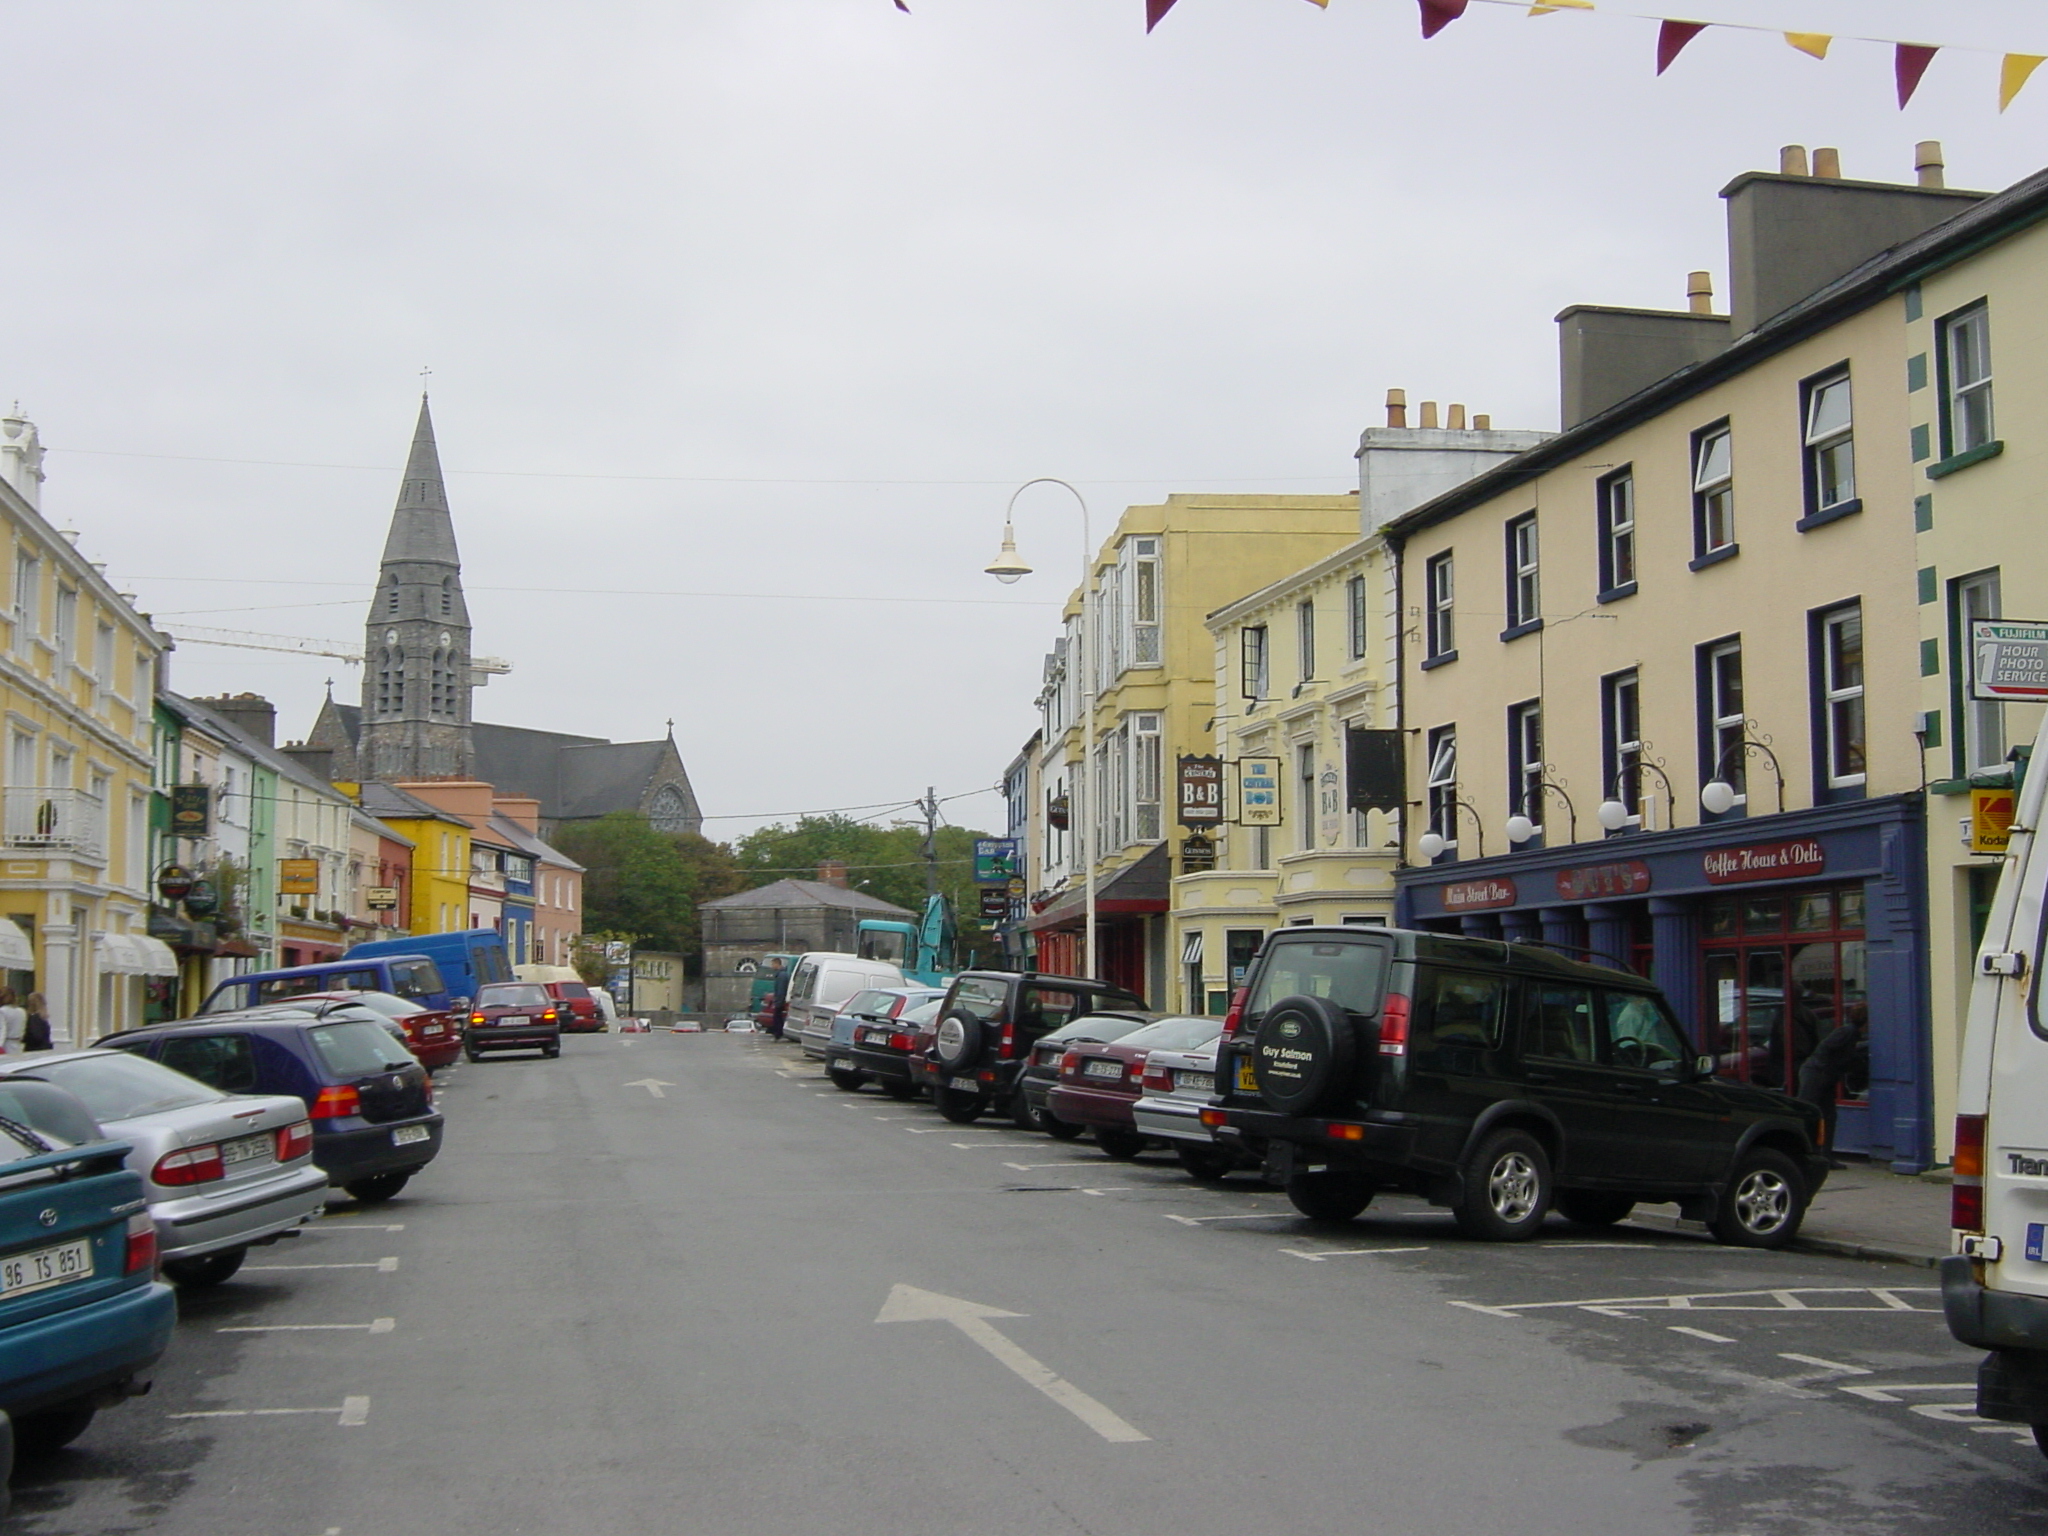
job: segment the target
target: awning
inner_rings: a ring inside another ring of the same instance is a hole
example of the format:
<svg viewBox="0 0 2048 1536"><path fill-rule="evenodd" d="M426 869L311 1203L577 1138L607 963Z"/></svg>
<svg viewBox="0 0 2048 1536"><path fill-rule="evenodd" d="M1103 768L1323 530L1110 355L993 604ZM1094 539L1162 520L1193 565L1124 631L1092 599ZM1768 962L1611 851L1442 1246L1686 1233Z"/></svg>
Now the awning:
<svg viewBox="0 0 2048 1536"><path fill-rule="evenodd" d="M1169 910L1168 887L1170 860L1167 846L1161 843L1099 884L1096 903L1098 918L1161 913ZM1085 921L1085 892L1074 891L1018 926L1024 931L1039 932L1056 929L1079 928Z"/></svg>
<svg viewBox="0 0 2048 1536"><path fill-rule="evenodd" d="M1204 944L1204 932L1198 929L1189 932L1185 937L1181 958L1182 966L1194 966L1202 963Z"/></svg>
<svg viewBox="0 0 2048 1536"><path fill-rule="evenodd" d="M140 976L176 976L179 972L178 962L172 950L160 940L142 934L109 932L96 935L95 945L98 967L103 974Z"/></svg>
<svg viewBox="0 0 2048 1536"><path fill-rule="evenodd" d="M125 935L138 954L139 967L135 974L156 977L176 977L179 973L178 960L169 946L157 939L141 934Z"/></svg>
<svg viewBox="0 0 2048 1536"><path fill-rule="evenodd" d="M7 919L0 919L0 969L31 971L35 970L35 960L32 946L26 933L17 923Z"/></svg>

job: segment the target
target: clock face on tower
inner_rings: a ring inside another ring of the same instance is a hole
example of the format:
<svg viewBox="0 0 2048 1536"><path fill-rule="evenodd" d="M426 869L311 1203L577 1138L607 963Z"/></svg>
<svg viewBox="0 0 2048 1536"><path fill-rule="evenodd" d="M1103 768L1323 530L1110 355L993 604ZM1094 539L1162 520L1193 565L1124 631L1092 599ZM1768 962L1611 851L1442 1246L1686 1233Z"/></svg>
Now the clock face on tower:
<svg viewBox="0 0 2048 1536"><path fill-rule="evenodd" d="M387 629L385 639L387 644L396 644L398 640L398 632L394 629Z"/></svg>
<svg viewBox="0 0 2048 1536"><path fill-rule="evenodd" d="M449 631L443 629L439 636L439 644L444 647L450 645L452 637Z"/></svg>

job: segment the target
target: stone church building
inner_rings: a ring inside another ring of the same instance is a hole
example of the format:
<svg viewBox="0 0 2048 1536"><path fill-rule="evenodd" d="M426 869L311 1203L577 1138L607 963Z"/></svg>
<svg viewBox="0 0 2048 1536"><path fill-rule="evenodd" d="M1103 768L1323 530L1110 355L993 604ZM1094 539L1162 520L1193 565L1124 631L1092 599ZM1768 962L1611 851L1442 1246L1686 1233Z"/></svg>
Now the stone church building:
<svg viewBox="0 0 2048 1536"><path fill-rule="evenodd" d="M475 722L471 697L485 676L472 658L470 622L460 579L460 561L428 405L424 395L366 626L361 704L347 706L327 697L305 745L331 752L331 775L338 780L482 780L505 793L538 799L544 834L616 811L637 811L663 832L698 832L702 815L672 734L658 740L618 743L594 737Z"/></svg>

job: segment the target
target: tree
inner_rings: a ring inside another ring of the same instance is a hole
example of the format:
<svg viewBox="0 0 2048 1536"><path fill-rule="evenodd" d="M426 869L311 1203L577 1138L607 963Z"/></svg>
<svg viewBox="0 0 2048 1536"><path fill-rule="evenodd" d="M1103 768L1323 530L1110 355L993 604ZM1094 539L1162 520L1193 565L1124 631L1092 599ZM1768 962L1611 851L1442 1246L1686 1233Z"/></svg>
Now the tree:
<svg viewBox="0 0 2048 1536"><path fill-rule="evenodd" d="M650 948L685 953L695 933L697 872L672 837L655 831L642 814L620 810L593 821L560 828L552 841L562 852L584 866L583 895L586 928L625 935Z"/></svg>

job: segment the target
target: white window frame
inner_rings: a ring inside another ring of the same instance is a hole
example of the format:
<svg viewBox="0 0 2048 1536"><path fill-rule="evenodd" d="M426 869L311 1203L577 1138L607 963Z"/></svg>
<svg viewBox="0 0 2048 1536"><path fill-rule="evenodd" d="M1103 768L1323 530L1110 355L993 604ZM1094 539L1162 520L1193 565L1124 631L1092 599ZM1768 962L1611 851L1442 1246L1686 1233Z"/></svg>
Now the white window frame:
<svg viewBox="0 0 2048 1536"><path fill-rule="evenodd" d="M1453 724L1431 729L1426 739L1426 794L1427 830L1433 831L1444 840L1447 850L1457 847L1457 727Z"/></svg>
<svg viewBox="0 0 2048 1536"><path fill-rule="evenodd" d="M1161 542L1156 536L1140 536L1127 541L1124 562L1128 583L1128 666L1133 667L1157 667L1163 665L1162 642L1162 612L1163 608Z"/></svg>
<svg viewBox="0 0 2048 1536"><path fill-rule="evenodd" d="M1318 772L1314 743L1305 741L1295 746L1295 765L1300 813L1298 849L1305 853L1315 848L1315 832L1319 811L1317 777Z"/></svg>
<svg viewBox="0 0 2048 1536"><path fill-rule="evenodd" d="M1644 820L1641 765L1643 755L1640 677L1637 668L1603 676L1601 682L1604 794L1619 801L1627 811L1625 826L1640 826Z"/></svg>
<svg viewBox="0 0 2048 1536"><path fill-rule="evenodd" d="M1541 832L1544 824L1544 754L1542 732L1542 703L1539 697L1510 706L1508 717L1510 815L1522 814Z"/></svg>
<svg viewBox="0 0 2048 1536"><path fill-rule="evenodd" d="M2005 767L2008 747L2002 702L1969 698L1970 670L1958 668L1965 697L1962 712L1962 767L1965 774ZM1953 586L1959 649L1966 652L1971 643L1973 620L2002 618L1999 568L1995 568L1958 579Z"/></svg>
<svg viewBox="0 0 2048 1536"><path fill-rule="evenodd" d="M39 555L25 548L18 547L16 553L14 589L15 640L18 649L27 640L38 635L41 621L41 583L42 561Z"/></svg>
<svg viewBox="0 0 2048 1536"><path fill-rule="evenodd" d="M1806 384L1803 431L1808 513L1826 512L1856 500L1853 394L1849 370L1844 366ZM1838 398L1843 406L1839 420L1823 420L1822 409Z"/></svg>
<svg viewBox="0 0 2048 1536"><path fill-rule="evenodd" d="M1829 609L1818 617L1820 653L1818 660L1822 730L1822 776L1829 790L1863 786L1867 780L1867 751L1866 670L1860 600ZM1840 638L1854 625L1856 658L1852 677L1842 663ZM1845 728L1845 723L1854 720L1853 737ZM1853 760L1858 766L1844 766Z"/></svg>
<svg viewBox="0 0 2048 1536"><path fill-rule="evenodd" d="M1746 739L1747 721L1744 689L1742 643L1739 636L1708 644L1703 648L1701 680L1703 690L1702 713L1707 729L1708 774L1717 775L1735 791L1735 805L1746 805L1746 752L1735 750ZM1733 690L1728 686L1732 674Z"/></svg>
<svg viewBox="0 0 2048 1536"><path fill-rule="evenodd" d="M1988 303L1981 301L1945 317L1940 323L1942 374L1942 449L1944 458L1972 450L1997 439L1993 402L1993 374L1989 354Z"/></svg>
<svg viewBox="0 0 2048 1536"><path fill-rule="evenodd" d="M1451 656L1456 651L1454 551L1444 551L1428 559L1425 566L1425 653L1427 660Z"/></svg>
<svg viewBox="0 0 2048 1536"><path fill-rule="evenodd" d="M1131 761L1130 780L1131 811L1130 822L1134 841L1157 842L1163 837L1163 754L1162 717L1155 713L1137 713L1129 716Z"/></svg>
<svg viewBox="0 0 2048 1536"><path fill-rule="evenodd" d="M1350 577L1346 584L1347 623L1350 659L1354 661L1361 660L1367 655L1369 628L1366 577L1361 574Z"/></svg>
<svg viewBox="0 0 2048 1536"><path fill-rule="evenodd" d="M1240 632L1241 687L1244 698L1262 700L1270 696L1270 639L1267 625L1246 625Z"/></svg>
<svg viewBox="0 0 2048 1536"><path fill-rule="evenodd" d="M1531 511L1508 521L1506 527L1507 549L1507 620L1510 627L1526 624L1540 617L1540 565L1537 514Z"/></svg>
<svg viewBox="0 0 2048 1536"><path fill-rule="evenodd" d="M1316 612L1313 598L1300 601L1296 606L1297 629L1298 669L1299 680L1305 682L1316 678Z"/></svg>
<svg viewBox="0 0 2048 1536"><path fill-rule="evenodd" d="M1693 484L1696 557L1703 557L1736 546L1733 481L1732 427L1726 421L1700 431L1695 437L1693 457ZM1723 449L1723 463L1715 464L1717 444Z"/></svg>
<svg viewBox="0 0 2048 1536"><path fill-rule="evenodd" d="M1636 582L1636 512L1634 479L1632 465L1601 479L1598 486L1600 537L1600 579L1603 592L1631 588Z"/></svg>
<svg viewBox="0 0 2048 1536"><path fill-rule="evenodd" d="M76 649L78 625L79 593L77 588L60 581L57 586L53 608L53 628L52 639L58 663L75 664L77 660Z"/></svg>

